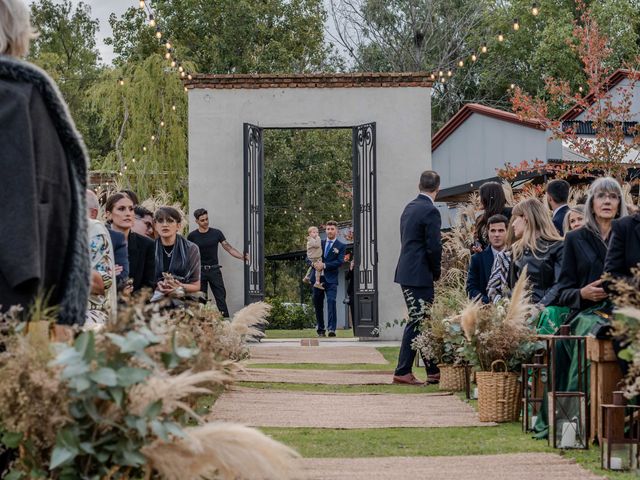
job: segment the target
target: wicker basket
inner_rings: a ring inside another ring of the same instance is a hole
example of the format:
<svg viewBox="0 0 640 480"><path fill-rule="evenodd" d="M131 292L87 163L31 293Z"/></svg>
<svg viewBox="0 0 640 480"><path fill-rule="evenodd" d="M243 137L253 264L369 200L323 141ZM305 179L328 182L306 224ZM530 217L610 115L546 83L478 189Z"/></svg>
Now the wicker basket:
<svg viewBox="0 0 640 480"><path fill-rule="evenodd" d="M520 411L520 393L519 374L508 372L505 361L497 360L492 363L490 372L477 372L476 377L478 388L478 396L479 418L481 422L494 422L498 423L507 422L513 422L518 420ZM497 364L502 364L504 368L504 372L496 372L495 368Z"/></svg>
<svg viewBox="0 0 640 480"><path fill-rule="evenodd" d="M461 391L465 391L466 387L466 368L463 366L457 366L446 364L439 364L438 366L440 373L439 390L456 392Z"/></svg>

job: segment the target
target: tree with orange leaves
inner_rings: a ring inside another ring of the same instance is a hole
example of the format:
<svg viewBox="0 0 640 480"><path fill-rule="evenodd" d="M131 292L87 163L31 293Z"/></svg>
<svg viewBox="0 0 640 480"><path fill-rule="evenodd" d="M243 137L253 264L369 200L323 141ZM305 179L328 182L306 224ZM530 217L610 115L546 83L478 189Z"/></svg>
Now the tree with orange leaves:
<svg viewBox="0 0 640 480"><path fill-rule="evenodd" d="M623 180L629 167L640 159L640 125L632 122L634 113L632 109L634 88L640 77L637 67L640 59L636 59L632 65L624 65L622 71L629 80L628 85L612 88L612 76L614 69L608 65L612 52L610 41L602 32L597 22L582 0L578 0L577 5L581 13L579 21L574 22L572 37L567 40L582 62L589 93L572 92L568 81L550 77L545 78L545 90L546 98L534 97L516 87L512 99L512 108L521 118L540 122L551 134L551 140L560 140L585 160L569 163L547 164L539 160L523 162L515 166L509 164L498 174L507 180L515 179L520 173L537 171L562 177L572 176L591 177L595 174L611 175ZM572 112L585 112L584 121L590 123L592 134L587 137L578 133L579 122L564 122L564 117L554 118L549 114L552 105L562 105Z"/></svg>

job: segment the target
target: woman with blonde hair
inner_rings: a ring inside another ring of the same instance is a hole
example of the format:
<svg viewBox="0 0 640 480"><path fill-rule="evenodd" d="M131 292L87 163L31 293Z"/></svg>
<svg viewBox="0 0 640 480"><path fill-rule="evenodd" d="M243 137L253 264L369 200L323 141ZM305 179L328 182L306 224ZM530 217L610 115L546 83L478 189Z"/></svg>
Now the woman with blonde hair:
<svg viewBox="0 0 640 480"><path fill-rule="evenodd" d="M566 234L583 226L585 221L585 206L582 204L578 204L573 206L569 206L569 210L565 216L563 223L563 229L566 238Z"/></svg>
<svg viewBox="0 0 640 480"><path fill-rule="evenodd" d="M46 292L50 306L59 307L58 324L84 324L88 304L90 270L85 192L88 160L85 147L56 85L43 70L22 60L26 55L34 32L30 23L28 5L22 0L0 0L0 146L0 179L0 225L6 226L0 236L0 302L3 311L13 305L29 306L40 292Z"/></svg>
<svg viewBox="0 0 640 480"><path fill-rule="evenodd" d="M561 269L563 244L562 239L552 222L548 209L537 198L529 198L518 203L513 209L510 227L513 240L510 248L511 254L511 262L508 281L510 289L514 286L524 268L527 267L527 273L532 291L532 301L545 307L554 303L558 294L558 289L556 283Z"/></svg>

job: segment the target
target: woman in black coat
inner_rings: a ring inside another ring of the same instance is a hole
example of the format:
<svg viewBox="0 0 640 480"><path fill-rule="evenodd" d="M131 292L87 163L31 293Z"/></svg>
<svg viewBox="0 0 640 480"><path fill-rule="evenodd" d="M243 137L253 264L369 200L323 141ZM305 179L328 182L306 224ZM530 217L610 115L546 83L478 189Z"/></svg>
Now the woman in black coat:
<svg viewBox="0 0 640 480"><path fill-rule="evenodd" d="M620 186L615 179L608 177L598 179L591 185L585 209L585 226L570 232L566 235L562 268L559 281L560 292L558 305L568 307L575 313L594 306L606 299L607 295L601 284L601 277L605 267L605 258L607 254L607 247L611 239L612 223L614 219L626 215L627 210Z"/></svg>
<svg viewBox="0 0 640 480"><path fill-rule="evenodd" d="M606 258L604 271L615 276L631 276L631 269L637 267L640 262L640 212L613 222L611 238Z"/></svg>
<svg viewBox="0 0 640 480"><path fill-rule="evenodd" d="M111 223L113 229L124 234L127 240L127 244L129 264L129 278L131 279L133 292L146 288L154 289L156 284L155 277L156 272L155 251L155 246L152 240L136 233L131 230L134 221L133 200L123 191L110 196L107 200L105 207L107 218Z"/></svg>

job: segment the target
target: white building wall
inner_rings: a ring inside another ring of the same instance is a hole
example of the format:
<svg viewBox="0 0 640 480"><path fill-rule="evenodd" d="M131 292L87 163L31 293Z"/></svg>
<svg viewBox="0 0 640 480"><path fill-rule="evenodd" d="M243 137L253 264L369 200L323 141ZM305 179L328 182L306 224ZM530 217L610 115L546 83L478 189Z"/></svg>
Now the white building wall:
<svg viewBox="0 0 640 480"><path fill-rule="evenodd" d="M398 88L313 88L233 90L221 89L194 89L189 92L189 162L190 212L199 207L208 208L212 226L222 229L231 245L243 249L243 122L252 123L265 128L303 128L348 127L374 121L377 125L377 189L379 316L382 339L400 339L402 327L386 328L386 324L405 317L406 310L400 289L393 281L396 264L400 250L399 219L404 206L416 195L420 172L431 167L430 128L430 88L402 87ZM230 311L234 312L243 306L244 290L243 263L221 251L220 257Z"/></svg>
<svg viewBox="0 0 640 480"><path fill-rule="evenodd" d="M632 101L630 109L631 116L624 121L640 121L640 83L636 82L636 85L632 95ZM631 81L626 78L610 90L611 99L614 104L618 104L624 97L623 90L630 90ZM586 121L591 119L590 115L599 107L597 102L584 112L575 118L575 120Z"/></svg>
<svg viewBox="0 0 640 480"><path fill-rule="evenodd" d="M516 165L522 161L543 160L547 159L547 132L476 113L474 113L455 130L433 153L433 167L441 176L441 188L447 188L496 176L497 170L503 168L507 162Z"/></svg>

